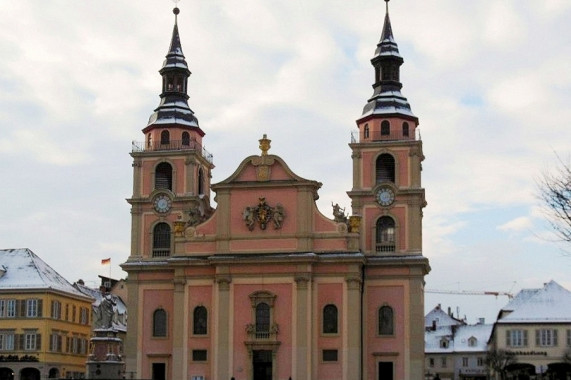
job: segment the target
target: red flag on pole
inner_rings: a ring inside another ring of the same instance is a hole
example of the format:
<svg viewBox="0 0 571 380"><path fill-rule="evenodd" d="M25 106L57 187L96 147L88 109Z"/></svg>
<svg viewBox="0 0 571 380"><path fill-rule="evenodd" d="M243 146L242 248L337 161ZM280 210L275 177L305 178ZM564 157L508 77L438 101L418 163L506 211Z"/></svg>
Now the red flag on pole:
<svg viewBox="0 0 571 380"><path fill-rule="evenodd" d="M104 265L110 264L111 260L111 258L106 258L108 259L103 259L101 260L101 264Z"/></svg>

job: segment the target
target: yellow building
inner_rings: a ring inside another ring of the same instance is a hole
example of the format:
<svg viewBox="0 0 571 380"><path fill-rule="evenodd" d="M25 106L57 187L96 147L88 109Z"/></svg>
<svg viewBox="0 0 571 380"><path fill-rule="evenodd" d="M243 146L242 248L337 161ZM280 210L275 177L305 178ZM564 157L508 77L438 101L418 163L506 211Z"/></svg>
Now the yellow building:
<svg viewBox="0 0 571 380"><path fill-rule="evenodd" d="M84 378L89 339L91 332L91 304L93 300L80 292L31 251L27 249L0 249L0 380L37 380L45 378Z"/></svg>

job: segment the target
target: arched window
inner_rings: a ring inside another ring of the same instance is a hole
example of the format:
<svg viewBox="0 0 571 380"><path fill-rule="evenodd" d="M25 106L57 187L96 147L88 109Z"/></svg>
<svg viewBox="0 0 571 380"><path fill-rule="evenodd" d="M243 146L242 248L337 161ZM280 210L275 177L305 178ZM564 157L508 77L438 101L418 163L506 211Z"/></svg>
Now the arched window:
<svg viewBox="0 0 571 380"><path fill-rule="evenodd" d="M184 131L182 134L182 145L185 146L189 146L190 144L190 134L188 132Z"/></svg>
<svg viewBox="0 0 571 380"><path fill-rule="evenodd" d="M155 189L165 189L172 190L172 167L169 163L163 162L156 166L155 173Z"/></svg>
<svg viewBox="0 0 571 380"><path fill-rule="evenodd" d="M395 160L393 156L385 153L379 156L376 161L376 183L380 183L386 181L395 183Z"/></svg>
<svg viewBox="0 0 571 380"><path fill-rule="evenodd" d="M338 333L338 310L335 305L329 304L324 307L323 312L323 334L334 334Z"/></svg>
<svg viewBox="0 0 571 380"><path fill-rule="evenodd" d="M368 139L370 134L370 130L368 124L365 124L364 126L364 130L363 134L365 139Z"/></svg>
<svg viewBox="0 0 571 380"><path fill-rule="evenodd" d="M151 133L148 133L147 138L147 148L150 149L152 148L152 137Z"/></svg>
<svg viewBox="0 0 571 380"><path fill-rule="evenodd" d="M270 307L267 303L261 302L256 307L256 320L255 329L256 333L269 333L270 329Z"/></svg>
<svg viewBox="0 0 571 380"><path fill-rule="evenodd" d="M160 143L161 145L165 145L170 143L170 134L168 130L163 130L161 133L160 138Z"/></svg>
<svg viewBox="0 0 571 380"><path fill-rule="evenodd" d="M198 306L194 309L193 316L193 334L198 335L207 335L207 309L203 306Z"/></svg>
<svg viewBox="0 0 571 380"><path fill-rule="evenodd" d="M202 168L199 168L198 173L198 180L197 178L198 186L198 195L200 195L204 194L204 173Z"/></svg>
<svg viewBox="0 0 571 380"><path fill-rule="evenodd" d="M402 129L402 133L404 137L408 137L409 135L409 124L407 122L403 122Z"/></svg>
<svg viewBox="0 0 571 380"><path fill-rule="evenodd" d="M385 305L385 306L380 307L379 311L378 320L378 335L394 335L394 316L393 309L389 306Z"/></svg>
<svg viewBox="0 0 571 380"><path fill-rule="evenodd" d="M390 125L389 121L385 120L381 122L381 136L389 136L390 134Z"/></svg>
<svg viewBox="0 0 571 380"><path fill-rule="evenodd" d="M153 243L152 256L155 257L170 256L171 236L171 231L170 227L167 223L161 222L154 226L153 233Z"/></svg>
<svg viewBox="0 0 571 380"><path fill-rule="evenodd" d="M383 216L377 220L376 229L376 252L395 252L395 222L391 217L387 216Z"/></svg>
<svg viewBox="0 0 571 380"><path fill-rule="evenodd" d="M162 309L156 309L153 314L153 337L167 337L167 315L165 310L161 308Z"/></svg>

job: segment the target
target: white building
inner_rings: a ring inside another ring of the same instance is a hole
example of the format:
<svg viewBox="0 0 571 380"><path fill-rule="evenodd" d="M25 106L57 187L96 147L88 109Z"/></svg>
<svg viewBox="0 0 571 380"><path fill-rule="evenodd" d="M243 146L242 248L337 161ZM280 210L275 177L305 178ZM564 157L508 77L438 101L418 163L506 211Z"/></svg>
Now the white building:
<svg viewBox="0 0 571 380"><path fill-rule="evenodd" d="M487 345L493 326L481 323L474 325L468 325L462 320L456 318L449 312L444 312L439 305L425 316L425 341L426 379L439 378L443 380L448 379L458 380L462 379L481 380L486 378L485 358L487 351Z"/></svg>

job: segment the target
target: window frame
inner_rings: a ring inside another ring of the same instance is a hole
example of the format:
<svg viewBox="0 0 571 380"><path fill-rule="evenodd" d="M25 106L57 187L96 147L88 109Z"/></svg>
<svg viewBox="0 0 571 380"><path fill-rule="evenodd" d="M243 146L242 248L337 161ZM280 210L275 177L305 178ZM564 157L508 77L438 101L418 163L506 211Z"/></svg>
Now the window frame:
<svg viewBox="0 0 571 380"><path fill-rule="evenodd" d="M394 309L388 304L383 304L378 308L377 323L377 335L380 337L395 337L395 316ZM390 313L388 314L383 314L384 310Z"/></svg>
<svg viewBox="0 0 571 380"><path fill-rule="evenodd" d="M168 314L164 308L160 307L153 311L152 320L152 338L168 338ZM164 317L164 321L158 320L156 316L160 316ZM164 326L158 324L162 322Z"/></svg>
<svg viewBox="0 0 571 380"><path fill-rule="evenodd" d="M339 311L337 306L333 303L329 303L324 306L322 310L322 326L321 331L323 335L335 335L339 334Z"/></svg>
<svg viewBox="0 0 571 380"><path fill-rule="evenodd" d="M202 336L204 335L208 335L208 311L206 307L202 305L199 305L194 308L193 313L193 335L198 335ZM200 318L204 318L204 327L198 324ZM199 312L203 312L205 315L198 315Z"/></svg>

